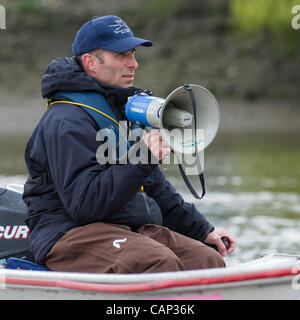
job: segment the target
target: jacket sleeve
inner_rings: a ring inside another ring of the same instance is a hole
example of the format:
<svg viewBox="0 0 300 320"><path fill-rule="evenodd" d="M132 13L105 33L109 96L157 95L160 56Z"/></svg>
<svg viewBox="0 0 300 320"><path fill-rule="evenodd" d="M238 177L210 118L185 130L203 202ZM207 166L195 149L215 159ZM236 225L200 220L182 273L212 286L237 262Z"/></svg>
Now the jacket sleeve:
<svg viewBox="0 0 300 320"><path fill-rule="evenodd" d="M96 152L102 142L96 141L97 128L93 120L82 110L79 107L63 104L51 106L56 109L49 115L44 123L44 137L50 174L59 197L68 213L76 223L80 225L100 221L107 216L123 207L136 193L144 183L149 175L154 169L156 165L140 164L134 165L130 164L118 165L100 165L97 161Z"/></svg>
<svg viewBox="0 0 300 320"><path fill-rule="evenodd" d="M214 230L214 226L208 222L205 216L198 211L194 204L185 202L181 195L176 190L173 185L169 182L159 168L158 166L152 174L152 182L147 182L145 189L148 195L154 199L160 207L163 217L163 225L177 232L203 242L206 238L208 234Z"/></svg>

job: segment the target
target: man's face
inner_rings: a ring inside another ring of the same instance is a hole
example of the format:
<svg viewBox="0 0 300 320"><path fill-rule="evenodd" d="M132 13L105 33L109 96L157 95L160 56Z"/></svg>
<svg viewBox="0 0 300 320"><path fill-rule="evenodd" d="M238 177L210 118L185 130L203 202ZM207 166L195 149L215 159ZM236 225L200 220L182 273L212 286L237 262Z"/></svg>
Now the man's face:
<svg viewBox="0 0 300 320"><path fill-rule="evenodd" d="M92 76L102 82L106 84L115 85L125 88L129 87L133 85L135 71L138 67L138 64L135 58L135 49L128 51L120 53L111 52L103 49L99 49L93 54L96 59Z"/></svg>

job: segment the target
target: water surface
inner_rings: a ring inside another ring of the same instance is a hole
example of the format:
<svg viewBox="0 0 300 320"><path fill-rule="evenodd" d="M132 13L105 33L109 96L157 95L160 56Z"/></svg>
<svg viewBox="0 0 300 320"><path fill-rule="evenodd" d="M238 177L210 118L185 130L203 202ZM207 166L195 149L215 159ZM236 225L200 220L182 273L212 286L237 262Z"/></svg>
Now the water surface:
<svg viewBox="0 0 300 320"><path fill-rule="evenodd" d="M245 134L241 135L225 134L219 134L213 143L205 152L205 176L207 193L202 200L195 200L184 184L176 166L163 166L164 172L182 194L186 200L194 202L198 208L215 226L225 228L230 231L237 241L237 248L226 260L228 266L260 257L263 253L272 252L295 254L300 254L300 135L290 134ZM0 184L11 183L23 183L26 178L26 169L23 156L27 137L13 136L1 136L0 141L1 158L0 167ZM199 192L201 191L198 180L193 176L192 181Z"/></svg>

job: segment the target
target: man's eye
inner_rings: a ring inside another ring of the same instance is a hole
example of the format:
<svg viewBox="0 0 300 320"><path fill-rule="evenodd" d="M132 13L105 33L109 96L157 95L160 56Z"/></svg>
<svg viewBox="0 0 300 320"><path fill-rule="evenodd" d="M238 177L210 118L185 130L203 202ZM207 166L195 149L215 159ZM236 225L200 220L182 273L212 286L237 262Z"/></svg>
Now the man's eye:
<svg viewBox="0 0 300 320"><path fill-rule="evenodd" d="M131 51L122 52L116 53L116 56L123 57L129 56L131 55L135 55L136 49L132 49Z"/></svg>

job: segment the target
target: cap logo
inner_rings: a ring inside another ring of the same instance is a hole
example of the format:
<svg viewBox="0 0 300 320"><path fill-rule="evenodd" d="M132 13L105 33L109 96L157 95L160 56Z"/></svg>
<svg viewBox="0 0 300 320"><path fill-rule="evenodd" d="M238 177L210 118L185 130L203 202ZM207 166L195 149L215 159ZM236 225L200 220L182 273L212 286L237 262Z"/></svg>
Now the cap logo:
<svg viewBox="0 0 300 320"><path fill-rule="evenodd" d="M130 33L131 31L124 21L123 21L119 18L120 19L115 19L115 24L112 24L108 26L115 28L113 30L113 32L117 34L121 33L122 34L126 33Z"/></svg>

